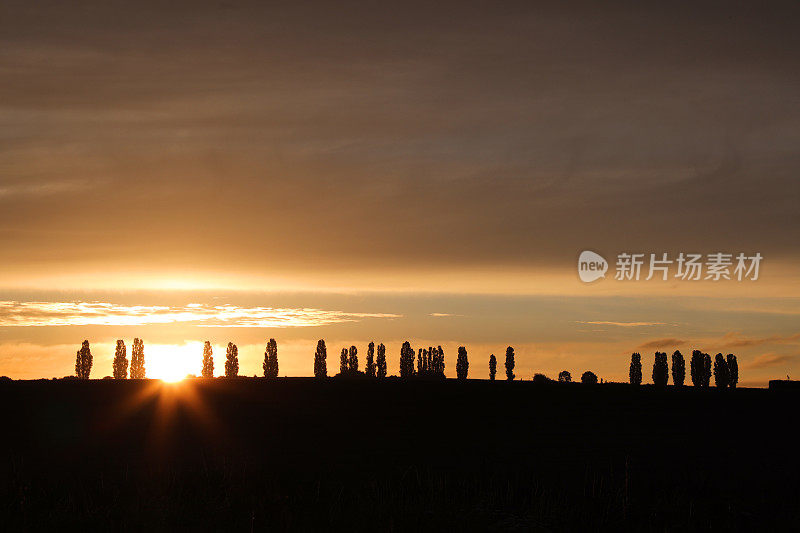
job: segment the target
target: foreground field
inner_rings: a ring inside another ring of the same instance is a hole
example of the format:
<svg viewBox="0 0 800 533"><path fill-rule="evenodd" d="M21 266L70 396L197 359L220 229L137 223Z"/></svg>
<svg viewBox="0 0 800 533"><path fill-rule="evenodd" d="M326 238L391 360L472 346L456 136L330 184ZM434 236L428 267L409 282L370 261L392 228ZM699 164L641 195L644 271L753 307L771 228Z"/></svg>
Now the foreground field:
<svg viewBox="0 0 800 533"><path fill-rule="evenodd" d="M460 382L347 381L283 378L273 382L243 378L162 384L156 381L37 381L0 383L0 401L4 426L2 442L2 525L10 529L62 526L107 529L157 529L314 530L326 528L374 529L533 529L706 528L745 529L800 526L800 461L794 436L798 391L666 389L620 385L541 384L474 381Z"/></svg>

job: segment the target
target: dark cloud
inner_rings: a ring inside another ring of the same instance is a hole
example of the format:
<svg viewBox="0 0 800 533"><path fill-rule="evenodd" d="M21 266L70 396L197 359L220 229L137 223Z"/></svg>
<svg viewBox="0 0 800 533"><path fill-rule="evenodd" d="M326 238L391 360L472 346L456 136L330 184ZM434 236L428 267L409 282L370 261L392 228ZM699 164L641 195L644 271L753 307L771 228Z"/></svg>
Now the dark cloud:
<svg viewBox="0 0 800 533"><path fill-rule="evenodd" d="M690 341L674 338L665 338L663 339L657 339L650 341L644 343L638 346L639 349L656 349L676 347L677 346L686 344Z"/></svg>
<svg viewBox="0 0 800 533"><path fill-rule="evenodd" d="M579 249L665 251L761 251L768 258L795 257L798 237L800 109L796 104L800 50L796 37L797 3L779 2L747 6L702 2L664 8L633 3L515 3L369 4L169 3L30 3L11 1L0 6L0 239L5 269L56 259L59 265L84 265L101 256L105 265L287 272L310 265L317 269L452 266L571 264Z"/></svg>

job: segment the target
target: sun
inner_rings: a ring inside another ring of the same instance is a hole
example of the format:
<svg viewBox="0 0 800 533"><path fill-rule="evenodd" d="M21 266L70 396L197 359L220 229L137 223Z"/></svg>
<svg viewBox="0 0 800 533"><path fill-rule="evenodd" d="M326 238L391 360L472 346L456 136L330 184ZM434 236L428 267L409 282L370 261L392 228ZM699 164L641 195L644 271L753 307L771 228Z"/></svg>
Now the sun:
<svg viewBox="0 0 800 533"><path fill-rule="evenodd" d="M191 342L181 345L155 345L145 346L145 356L146 376L150 378L159 379L166 382L179 382L189 375L198 375L202 365L203 344L198 342Z"/></svg>

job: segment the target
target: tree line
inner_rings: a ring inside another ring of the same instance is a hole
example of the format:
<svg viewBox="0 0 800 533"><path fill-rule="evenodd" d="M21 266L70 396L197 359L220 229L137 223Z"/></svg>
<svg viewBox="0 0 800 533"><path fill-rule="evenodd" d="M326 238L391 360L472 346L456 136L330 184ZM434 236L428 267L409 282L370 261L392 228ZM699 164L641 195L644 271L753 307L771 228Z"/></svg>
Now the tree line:
<svg viewBox="0 0 800 533"><path fill-rule="evenodd" d="M717 353L714 359L713 372L716 388L735 388L739 381L737 355ZM709 387L712 374L712 361L710 355L699 350L693 350L690 362L690 376L692 383L695 387ZM652 377L653 384L659 387L667 387L670 372L668 366L667 353L656 351L654 359ZM685 360L681 352L677 350L671 355L673 385L680 387L684 385L686 376ZM629 369L629 382L634 385L640 385L642 381L642 370L641 355L633 352Z"/></svg>
<svg viewBox="0 0 800 533"><path fill-rule="evenodd" d="M399 366L401 378L445 379L445 356L442 346L414 349L408 340L401 345ZM359 370L358 348L354 345L342 348L340 354L339 377L363 377L380 379L387 378L386 346L382 343L369 342L367 349L364 371ZM738 363L735 354L724 356L719 352L715 357L713 365L713 374L717 388L735 388L738 383ZM690 362L690 376L694 387L709 387L712 371L712 362L709 354L694 349ZM270 338L266 345L262 367L264 378L276 379L279 373L278 346L275 338ZM144 343L140 338L134 338L130 363L130 379L145 379ZM91 371L93 360L88 340L84 340L76 356L75 373L79 379L88 379ZM670 372L666 352L655 352L652 375L653 385L667 387ZM112 372L114 379L128 379L129 366L124 340L117 340ZM324 339L319 339L315 352L313 370L315 378L328 378L327 359L327 348ZM224 370L225 377L237 377L239 373L238 347L230 341L227 346ZM683 386L685 381L685 359L677 349L672 356L672 374L674 386ZM210 341L204 341L201 377L214 378L214 364L213 351ZM458 380L466 380L469 372L469 362L467 350L463 345L457 349L456 374ZM634 385L642 384L642 365L640 353L632 353L629 371L629 382ZM505 372L507 382L515 379L515 348L508 346L505 355ZM489 380L495 381L497 372L497 360L494 354L490 354L488 361ZM593 384L598 382L597 374L587 370L581 376L581 383ZM557 382L572 382L570 371L564 370L558 374ZM552 381L543 374L535 374L533 380L537 382Z"/></svg>

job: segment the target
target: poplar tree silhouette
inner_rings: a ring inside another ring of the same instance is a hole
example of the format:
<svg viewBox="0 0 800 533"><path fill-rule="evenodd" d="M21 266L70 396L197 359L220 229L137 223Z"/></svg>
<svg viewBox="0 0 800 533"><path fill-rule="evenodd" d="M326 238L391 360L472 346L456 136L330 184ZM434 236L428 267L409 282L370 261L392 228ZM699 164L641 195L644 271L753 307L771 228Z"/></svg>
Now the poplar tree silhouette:
<svg viewBox="0 0 800 533"><path fill-rule="evenodd" d="M460 380L466 380L468 375L468 369L469 365L467 352L466 347L462 346L458 348L457 362L456 366L457 378Z"/></svg>
<svg viewBox="0 0 800 533"><path fill-rule="evenodd" d="M715 357L713 370L714 374L715 384L717 388L726 388L729 386L730 380L728 365L722 353L718 353Z"/></svg>
<svg viewBox="0 0 800 533"><path fill-rule="evenodd" d="M727 362L729 374L729 385L732 389L737 387L739 375L738 374L738 364L737 357L733 354L727 354Z"/></svg>
<svg viewBox="0 0 800 533"><path fill-rule="evenodd" d="M515 355L513 347L509 346L506 351L505 368L506 372L507 380L510 381L514 380L515 376L514 372L515 364Z"/></svg>
<svg viewBox="0 0 800 533"><path fill-rule="evenodd" d="M492 355L491 353L489 360L489 380L494 381L496 376L497 366L497 362L496 358L493 353Z"/></svg>
<svg viewBox="0 0 800 533"><path fill-rule="evenodd" d="M369 377L376 378L376 367L374 359L375 348L375 344L371 341L368 345L366 360L365 374Z"/></svg>
<svg viewBox="0 0 800 533"><path fill-rule="evenodd" d="M270 338L266 346L265 356L264 361L262 366L264 374L264 377L274 379L278 377L279 368L277 350L277 344L274 338Z"/></svg>
<svg viewBox="0 0 800 533"><path fill-rule="evenodd" d="M712 364L710 355L707 353L703 353L703 386L707 388L710 386L710 382L712 369Z"/></svg>
<svg viewBox="0 0 800 533"><path fill-rule="evenodd" d="M130 376L131 379L145 379L145 371L143 341L136 337L133 342L131 353Z"/></svg>
<svg viewBox="0 0 800 533"><path fill-rule="evenodd" d="M77 351L76 356L76 363L75 367L76 375L79 379L89 379L93 361L93 357L91 353L90 346L88 340L83 340L80 350Z"/></svg>
<svg viewBox="0 0 800 533"><path fill-rule="evenodd" d="M571 373L566 370L564 370L559 373L558 377L558 381L568 383L572 381Z"/></svg>
<svg viewBox="0 0 800 533"><path fill-rule="evenodd" d="M238 353L238 349L236 345L231 342L229 342L227 346L226 358L225 367L225 376L230 378L231 377L237 377L239 369Z"/></svg>
<svg viewBox="0 0 800 533"><path fill-rule="evenodd" d="M386 377L387 373L386 353L386 349L383 343L380 343L377 348L377 357L376 361L377 371L377 378L382 379Z"/></svg>
<svg viewBox="0 0 800 533"><path fill-rule="evenodd" d="M587 371L582 374L581 378L581 382L585 384L597 384L598 380L597 375L590 371Z"/></svg>
<svg viewBox="0 0 800 533"><path fill-rule="evenodd" d="M211 345L209 341L205 341L204 346L203 353L203 357L202 378L214 378L214 363L212 349Z"/></svg>
<svg viewBox="0 0 800 533"><path fill-rule="evenodd" d="M400 365L400 374L401 378L408 378L414 375L414 351L409 342L405 341L401 346Z"/></svg>
<svg viewBox="0 0 800 533"><path fill-rule="evenodd" d="M340 375L346 375L348 372L348 353L347 348L342 348L340 359Z"/></svg>
<svg viewBox="0 0 800 533"><path fill-rule="evenodd" d="M427 352L426 350L423 356L423 349L419 347L418 351L417 364L417 375L423 376L427 374L425 367L427 366Z"/></svg>
<svg viewBox="0 0 800 533"><path fill-rule="evenodd" d="M668 382L669 372L667 358L667 354L664 352L655 352L655 361L654 361L652 377L654 385L661 387L666 387Z"/></svg>
<svg viewBox="0 0 800 533"><path fill-rule="evenodd" d="M128 375L128 363L126 347L123 340L117 340L115 354L112 365L113 369L112 374L114 379L127 379Z"/></svg>
<svg viewBox="0 0 800 533"><path fill-rule="evenodd" d="M703 382L704 368L703 353L699 350L693 350L690 362L690 375L693 386L698 387L703 387Z"/></svg>
<svg viewBox="0 0 800 533"><path fill-rule="evenodd" d="M633 353L631 357L631 361L629 369L629 380L631 384L636 385L640 385L642 381L642 374L641 355L638 353Z"/></svg>
<svg viewBox="0 0 800 533"><path fill-rule="evenodd" d="M327 377L327 362L326 364L327 354L325 340L321 339L318 342L314 359L314 377L321 379Z"/></svg>
<svg viewBox="0 0 800 533"><path fill-rule="evenodd" d="M348 365L348 369L350 373L354 374L358 373L358 364L357 349L355 346L351 346L349 350Z"/></svg>
<svg viewBox="0 0 800 533"><path fill-rule="evenodd" d="M675 386L680 387L684 386L685 378L685 363L684 358L682 354L678 349L672 355L672 372L673 382Z"/></svg>

